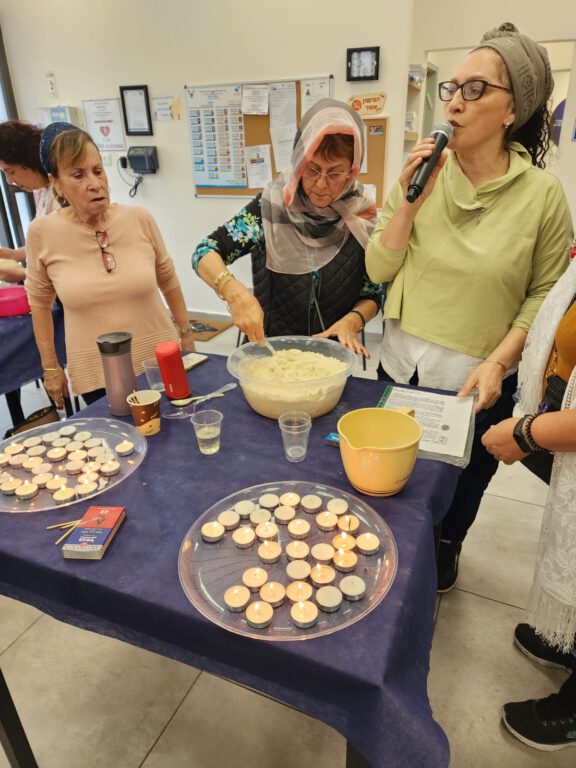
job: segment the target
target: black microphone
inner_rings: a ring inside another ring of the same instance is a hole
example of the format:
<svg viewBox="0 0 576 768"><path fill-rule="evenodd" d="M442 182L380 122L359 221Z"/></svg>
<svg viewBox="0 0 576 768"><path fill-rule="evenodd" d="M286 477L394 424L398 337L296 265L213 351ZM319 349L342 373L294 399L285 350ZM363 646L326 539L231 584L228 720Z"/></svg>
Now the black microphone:
<svg viewBox="0 0 576 768"><path fill-rule="evenodd" d="M407 191L406 198L411 204L421 195L428 180L440 157L442 152L449 142L453 133L453 128L451 124L446 122L434 126L430 135L435 141L434 147L431 156L424 160L414 173Z"/></svg>

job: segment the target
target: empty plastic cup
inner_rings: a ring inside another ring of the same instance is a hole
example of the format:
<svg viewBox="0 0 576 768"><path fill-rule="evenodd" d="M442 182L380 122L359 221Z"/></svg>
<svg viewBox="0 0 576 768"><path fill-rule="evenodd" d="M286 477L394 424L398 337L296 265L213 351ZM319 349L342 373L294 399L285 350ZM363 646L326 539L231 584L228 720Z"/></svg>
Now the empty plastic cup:
<svg viewBox="0 0 576 768"><path fill-rule="evenodd" d="M150 357L142 362L143 369L147 380L149 389L161 392L165 392L165 387L162 378L159 366L156 357Z"/></svg>
<svg viewBox="0 0 576 768"><path fill-rule="evenodd" d="M304 460L306 456L309 436L312 421L310 415L302 411L289 411L281 415L278 420L282 436L285 456L288 461L293 462L298 462Z"/></svg>

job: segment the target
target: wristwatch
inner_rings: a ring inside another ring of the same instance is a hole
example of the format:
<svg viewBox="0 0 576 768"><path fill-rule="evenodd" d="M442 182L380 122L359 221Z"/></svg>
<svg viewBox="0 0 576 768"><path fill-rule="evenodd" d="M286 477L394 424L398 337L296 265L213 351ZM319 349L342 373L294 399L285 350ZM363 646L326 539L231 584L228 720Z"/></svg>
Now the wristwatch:
<svg viewBox="0 0 576 768"><path fill-rule="evenodd" d="M524 422L525 423L527 419L531 419L531 415L527 415L519 419L516 423L513 429L513 436L520 449L525 453L532 453L534 449L531 446L526 439L523 433Z"/></svg>

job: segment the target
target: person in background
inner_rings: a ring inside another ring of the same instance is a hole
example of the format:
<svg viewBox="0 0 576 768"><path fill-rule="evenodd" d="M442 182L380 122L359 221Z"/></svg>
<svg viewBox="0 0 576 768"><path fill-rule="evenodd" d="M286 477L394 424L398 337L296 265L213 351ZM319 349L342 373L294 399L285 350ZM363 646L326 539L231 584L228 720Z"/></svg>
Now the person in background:
<svg viewBox="0 0 576 768"><path fill-rule="evenodd" d="M8 184L33 193L37 217L50 213L60 207L51 190L48 177L40 162L39 147L42 130L24 122L11 120L0 124L0 169L5 175ZM13 249L0 247L0 280L13 283L22 281L25 277L26 252L24 247Z"/></svg>
<svg viewBox="0 0 576 768"><path fill-rule="evenodd" d="M361 119L349 106L335 100L323 99L307 111L295 138L290 170L281 174L232 219L220 227L196 247L192 259L193 269L229 306L234 324L252 341L263 342L265 336L292 335L315 335L321 338L335 337L344 346L367 357L368 353L358 337L365 324L377 314L381 304L382 287L371 283L365 272L364 251L375 222L376 210L373 201L364 194L362 185L356 181L364 153L364 137ZM251 253L254 294L233 276L227 267L247 253Z"/></svg>
<svg viewBox="0 0 576 768"><path fill-rule="evenodd" d="M509 731L528 746L547 751L576 745L576 390L576 260L549 293L530 330L519 369L520 391L520 406L526 417L505 419L489 429L483 436L483 444L494 458L510 464L522 459L529 467L536 468L535 459L542 465L548 460L552 472L544 511L538 557L529 602L529 623L520 623L515 630L515 642L518 648L533 661L543 665L570 669L572 673L558 692L541 699L509 703L504 706L503 719Z"/></svg>
<svg viewBox="0 0 576 768"><path fill-rule="evenodd" d="M480 441L487 428L512 414L517 366L528 330L545 296L566 268L572 233L570 214L559 179L542 170L549 143L548 100L554 88L547 51L508 23L488 32L449 80L439 84L439 96L445 103L445 117L453 128L453 137L420 196L413 204L406 200L407 188L416 169L432 152L433 139L425 139L410 155L367 248L367 270L373 281L391 281L384 310L385 325L382 349L383 377L388 379L467 394L477 392L475 434L470 464L461 474L453 502L442 524L438 562L438 591L448 591L455 585L462 542L474 520L484 492L498 465Z"/></svg>
<svg viewBox="0 0 576 768"><path fill-rule="evenodd" d="M111 204L107 177L97 148L88 134L67 123L53 123L43 131L40 147L42 164L62 206L55 214L35 220L29 227L27 242L28 266L26 284L36 340L43 366L46 391L60 408L68 392L67 377L58 362L54 346L51 308L56 292L64 308L68 372L74 393L90 403L104 395L104 376L96 340L100 334L125 330L132 334L132 356L135 374L142 373L142 360L153 355L158 342L180 339L184 350L193 351L194 343L184 300L172 260L167 252L155 221L144 208ZM176 322L175 328L160 296L161 291Z"/></svg>

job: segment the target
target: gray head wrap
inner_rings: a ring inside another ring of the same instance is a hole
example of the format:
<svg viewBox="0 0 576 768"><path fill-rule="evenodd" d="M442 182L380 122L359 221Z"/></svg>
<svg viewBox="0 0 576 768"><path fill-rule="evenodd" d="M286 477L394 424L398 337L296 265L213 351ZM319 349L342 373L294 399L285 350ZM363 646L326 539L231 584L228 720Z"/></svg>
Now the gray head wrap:
<svg viewBox="0 0 576 768"><path fill-rule="evenodd" d="M55 122L50 124L43 130L40 141L39 149L40 161L46 173L53 173L50 163L49 158L51 147L57 136L64 132L74 130L78 130L76 126L66 122Z"/></svg>
<svg viewBox="0 0 576 768"><path fill-rule="evenodd" d="M494 50L501 56L508 70L515 102L515 114L514 131L525 124L535 112L546 104L552 92L554 84L547 50L525 35L519 33L516 27L510 23L505 23L485 33L480 44L474 50L488 47Z"/></svg>

